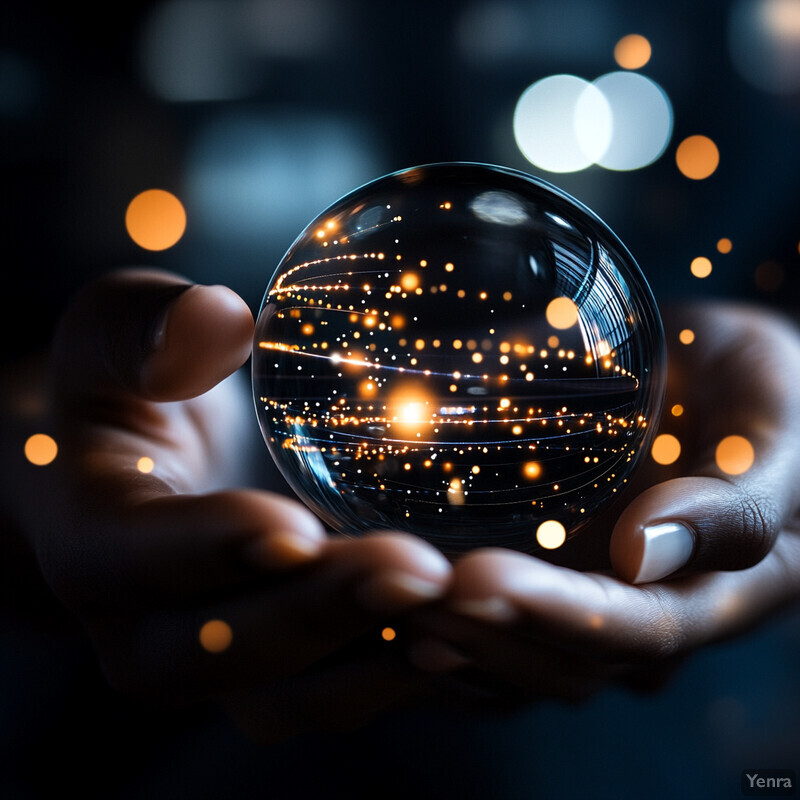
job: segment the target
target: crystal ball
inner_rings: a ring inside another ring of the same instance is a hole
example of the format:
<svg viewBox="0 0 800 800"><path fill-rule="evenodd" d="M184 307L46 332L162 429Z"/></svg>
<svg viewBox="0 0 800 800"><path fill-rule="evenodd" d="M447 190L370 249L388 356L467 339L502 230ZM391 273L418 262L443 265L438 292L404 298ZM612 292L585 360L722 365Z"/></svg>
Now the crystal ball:
<svg viewBox="0 0 800 800"><path fill-rule="evenodd" d="M644 451L661 408L664 384L664 335L656 303L643 275L625 246L595 214L559 189L524 173L491 165L446 162L407 169L380 178L352 191L315 218L291 245L268 284L257 319L252 364L254 398L260 427L275 462L297 495L333 529L349 536L380 529L406 530L427 540L451 557L478 546L503 546L529 553L555 548L577 533L624 488Z"/></svg>

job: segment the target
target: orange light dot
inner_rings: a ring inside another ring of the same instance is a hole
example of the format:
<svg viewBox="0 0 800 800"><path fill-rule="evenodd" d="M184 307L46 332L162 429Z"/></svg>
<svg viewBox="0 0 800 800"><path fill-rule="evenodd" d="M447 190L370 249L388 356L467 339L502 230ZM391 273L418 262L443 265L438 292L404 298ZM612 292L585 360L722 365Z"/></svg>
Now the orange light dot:
<svg viewBox="0 0 800 800"><path fill-rule="evenodd" d="M723 254L727 254L731 252L732 248L732 241L728 238L724 237L719 239L716 246L719 253Z"/></svg>
<svg viewBox="0 0 800 800"><path fill-rule="evenodd" d="M563 525L559 522L555 520L547 520L539 525L537 529L536 538L540 546L546 549L556 549L565 543L566 537L566 531Z"/></svg>
<svg viewBox="0 0 800 800"><path fill-rule="evenodd" d="M391 627L384 627L381 632L381 636L384 641L393 641L397 635L395 629Z"/></svg>
<svg viewBox="0 0 800 800"><path fill-rule="evenodd" d="M407 291L414 291L419 285L419 278L416 273L410 272L405 272L400 279L400 286Z"/></svg>
<svg viewBox="0 0 800 800"><path fill-rule="evenodd" d="M137 463L137 467L138 471L144 474L147 474L153 471L155 464L154 460L151 457L143 456L138 459Z"/></svg>
<svg viewBox="0 0 800 800"><path fill-rule="evenodd" d="M662 465L668 465L673 463L680 457L681 447L679 440L674 436L670 434L660 434L654 441L651 449L651 453L653 460Z"/></svg>
<svg viewBox="0 0 800 800"><path fill-rule="evenodd" d="M57 445L54 439L49 435L40 433L30 436L26 441L24 447L24 453L27 460L32 464L39 466L44 466L49 464L56 458L58 449Z"/></svg>
<svg viewBox="0 0 800 800"><path fill-rule="evenodd" d="M233 635L231 627L224 620L213 619L205 623L201 628L199 632L199 640L201 645L207 652L214 653L220 653L228 649L232 643Z"/></svg>
<svg viewBox="0 0 800 800"><path fill-rule="evenodd" d="M570 298L564 297L557 297L550 301L546 309L546 318L549 324L553 327L562 330L572 327L578 320L578 309L576 305Z"/></svg>
<svg viewBox="0 0 800 800"><path fill-rule="evenodd" d="M634 70L642 67L647 64L651 57L652 51L649 41L643 36L639 34L630 34L621 38L614 47L614 58L618 65L624 69Z"/></svg>
<svg viewBox="0 0 800 800"><path fill-rule="evenodd" d="M526 478L530 479L534 479L538 478L541 474L541 468L540 464L534 461L531 461L524 464L523 471Z"/></svg>
<svg viewBox="0 0 800 800"><path fill-rule="evenodd" d="M737 435L730 435L721 440L717 446L715 453L715 461L720 470L730 475L739 475L749 470L754 461L755 455L753 447L747 438Z"/></svg>
<svg viewBox="0 0 800 800"><path fill-rule="evenodd" d="M125 217L125 224L128 233L135 243L144 249L152 251L161 251L173 246L182 238L186 227L186 214L182 204L175 195L160 189L151 189L138 194L128 205Z"/></svg>
<svg viewBox="0 0 800 800"><path fill-rule="evenodd" d="M696 277L701 279L709 276L712 271L712 263L708 258L701 256L692 259L690 269L692 274Z"/></svg>
<svg viewBox="0 0 800 800"><path fill-rule="evenodd" d="M707 178L716 171L720 160L718 148L710 138L702 135L694 135L688 137L681 142L676 151L676 161L678 168L684 176L694 180L701 180Z"/></svg>
<svg viewBox="0 0 800 800"><path fill-rule="evenodd" d="M679 336L679 340L683 345L688 345L694 342L695 338L695 334L692 330L687 328L680 331Z"/></svg>
<svg viewBox="0 0 800 800"><path fill-rule="evenodd" d="M677 417L682 415L684 412L684 407L680 404L676 404L672 406L671 411L672 415Z"/></svg>

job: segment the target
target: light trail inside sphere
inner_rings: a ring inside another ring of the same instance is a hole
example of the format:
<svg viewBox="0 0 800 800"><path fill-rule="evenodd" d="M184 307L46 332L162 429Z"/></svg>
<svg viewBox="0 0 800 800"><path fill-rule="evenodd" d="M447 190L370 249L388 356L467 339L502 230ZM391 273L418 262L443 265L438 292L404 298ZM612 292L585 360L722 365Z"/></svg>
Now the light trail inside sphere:
<svg viewBox="0 0 800 800"><path fill-rule="evenodd" d="M648 432L650 363L641 352L642 309L635 303L636 287L623 284L624 263L608 244L595 242L565 204L538 213L531 203L504 190L469 183L407 203L397 191L336 207L313 223L290 250L269 284L257 325L253 378L259 418L267 443L288 481L330 525L347 534L378 528L398 528L422 535L447 551L463 551L476 536L493 536L492 542L536 550L535 530L543 520L557 520L570 535L606 500L624 487ZM547 313L555 300L571 310L562 317ZM405 177L414 196L414 174Z"/></svg>

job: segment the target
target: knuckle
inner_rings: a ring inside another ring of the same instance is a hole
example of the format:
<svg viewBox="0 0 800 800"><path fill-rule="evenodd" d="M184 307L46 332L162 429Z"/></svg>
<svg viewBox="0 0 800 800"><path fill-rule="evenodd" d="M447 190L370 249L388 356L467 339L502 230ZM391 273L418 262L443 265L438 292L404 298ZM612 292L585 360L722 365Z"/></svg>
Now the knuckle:
<svg viewBox="0 0 800 800"><path fill-rule="evenodd" d="M773 538L775 513L771 501L763 497L757 498L747 493L742 495L740 502L740 518L743 548L735 550L740 559L745 561L743 566L751 566L761 560L770 550Z"/></svg>

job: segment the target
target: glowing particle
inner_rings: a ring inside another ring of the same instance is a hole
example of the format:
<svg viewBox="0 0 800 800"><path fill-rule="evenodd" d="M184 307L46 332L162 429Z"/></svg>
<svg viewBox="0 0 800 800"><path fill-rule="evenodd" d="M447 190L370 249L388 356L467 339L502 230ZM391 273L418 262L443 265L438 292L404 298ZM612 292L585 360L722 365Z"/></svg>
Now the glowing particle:
<svg viewBox="0 0 800 800"><path fill-rule="evenodd" d="M154 460L147 456L143 456L138 459L137 464L137 470L142 473L145 474L151 473L155 466Z"/></svg>
<svg viewBox="0 0 800 800"><path fill-rule="evenodd" d="M563 545L566 539L566 531L564 526L559 522L555 520L547 520L539 525L536 532L536 539L540 546L546 549L556 549Z"/></svg>
<svg viewBox="0 0 800 800"><path fill-rule="evenodd" d="M716 247L719 253L724 254L729 254L732 250L732 243L729 238L723 237L718 240Z"/></svg>
<svg viewBox="0 0 800 800"><path fill-rule="evenodd" d="M671 414L677 417L681 416L684 412L684 407L680 404L674 404L671 409Z"/></svg>
<svg viewBox="0 0 800 800"><path fill-rule="evenodd" d="M182 204L175 195L160 189L150 189L139 194L129 203L125 217L125 224L128 233L135 243L144 249L152 251L161 251L173 246L182 238L186 227L186 214Z"/></svg>
<svg viewBox="0 0 800 800"><path fill-rule="evenodd" d="M707 178L716 171L719 164L719 152L715 143L708 137L701 135L693 135L683 140L678 147L676 153L676 161L678 168L683 175L694 180L701 180Z"/></svg>
<svg viewBox="0 0 800 800"><path fill-rule="evenodd" d="M538 478L541 474L541 467L539 463L534 461L529 461L524 464L523 468L523 472L526 478L530 479L534 479Z"/></svg>
<svg viewBox="0 0 800 800"><path fill-rule="evenodd" d="M715 461L720 470L730 475L739 475L745 473L752 466L755 456L753 446L747 438L737 435L731 435L722 439L717 446L715 453Z"/></svg>
<svg viewBox="0 0 800 800"><path fill-rule="evenodd" d="M695 338L695 334L692 330L687 328L680 331L679 336L679 340L683 345L688 345L694 342Z"/></svg>
<svg viewBox="0 0 800 800"><path fill-rule="evenodd" d="M650 42L643 36L639 34L630 34L621 38L614 47L614 58L618 65L624 69L634 70L641 68L647 64L651 57L652 52Z"/></svg>
<svg viewBox="0 0 800 800"><path fill-rule="evenodd" d="M381 634L381 638L385 641L389 642L394 640L397 635L395 629L387 626L382 629Z"/></svg>
<svg viewBox="0 0 800 800"><path fill-rule="evenodd" d="M712 263L708 258L701 256L692 259L690 268L692 275L700 279L708 277L712 271Z"/></svg>
<svg viewBox="0 0 800 800"><path fill-rule="evenodd" d="M46 434L41 433L30 436L26 441L24 447L24 453L27 460L32 464L39 466L44 466L49 464L56 458L58 449L56 442L52 437Z"/></svg>
<svg viewBox="0 0 800 800"><path fill-rule="evenodd" d="M199 641L204 650L210 653L219 653L223 652L229 648L233 639L233 635L231 627L225 621L217 619L212 619L203 624L199 632Z"/></svg>
<svg viewBox="0 0 800 800"><path fill-rule="evenodd" d="M659 434L652 444L651 453L653 460L662 465L670 465L680 457L681 447L679 440L674 436L670 434Z"/></svg>
<svg viewBox="0 0 800 800"><path fill-rule="evenodd" d="M557 297L550 301L546 309L546 318L548 322L552 327L563 330L570 328L578 321L578 309L575 303L570 298L564 297Z"/></svg>

